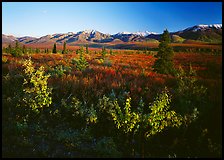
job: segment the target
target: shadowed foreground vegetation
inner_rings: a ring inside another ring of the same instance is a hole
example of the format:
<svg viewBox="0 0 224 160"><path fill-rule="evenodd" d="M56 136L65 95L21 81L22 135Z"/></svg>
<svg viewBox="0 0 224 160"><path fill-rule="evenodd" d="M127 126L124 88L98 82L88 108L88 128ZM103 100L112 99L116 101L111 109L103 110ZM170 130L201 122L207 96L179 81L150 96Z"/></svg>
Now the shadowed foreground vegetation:
<svg viewBox="0 0 224 160"><path fill-rule="evenodd" d="M207 157L221 157L222 143L221 117L222 97L222 55L210 53L196 53L174 52L174 66L177 71L174 75L155 73L152 67L155 61L156 51L112 50L105 49L97 50L80 47L79 49L64 54L40 53L27 53L15 56L9 53L3 53L2 58L2 149L3 157L64 157L68 158L81 157Z"/></svg>

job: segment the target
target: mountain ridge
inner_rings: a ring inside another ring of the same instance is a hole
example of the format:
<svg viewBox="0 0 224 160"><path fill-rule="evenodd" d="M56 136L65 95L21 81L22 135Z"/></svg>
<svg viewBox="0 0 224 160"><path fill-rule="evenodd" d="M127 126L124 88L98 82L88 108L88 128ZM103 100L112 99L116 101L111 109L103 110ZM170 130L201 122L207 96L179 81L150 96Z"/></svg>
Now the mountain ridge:
<svg viewBox="0 0 224 160"><path fill-rule="evenodd" d="M29 36L17 37L10 35L2 34L2 43L12 43L16 41L17 40L22 43L27 44L33 44L56 43L61 43L65 42L69 44L82 43L104 43L121 41L122 42L139 42L148 41L153 39L155 40L159 40L161 35L161 34L153 32L146 31L142 32L138 31L139 32L119 32L115 34L107 34L100 32L96 30L89 29L87 30L86 30L75 32L60 33L50 34L43 36L39 38ZM200 24L198 25L193 26L174 32L170 32L171 37L177 37L184 39L197 40L206 42L213 41L221 41L222 43L222 24L212 24L208 25Z"/></svg>

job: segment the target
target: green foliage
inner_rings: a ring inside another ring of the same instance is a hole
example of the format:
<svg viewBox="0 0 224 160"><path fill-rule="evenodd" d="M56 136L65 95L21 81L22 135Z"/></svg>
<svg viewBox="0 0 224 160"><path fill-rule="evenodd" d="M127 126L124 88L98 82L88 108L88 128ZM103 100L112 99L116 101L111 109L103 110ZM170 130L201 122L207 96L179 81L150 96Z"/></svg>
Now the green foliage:
<svg viewBox="0 0 224 160"><path fill-rule="evenodd" d="M86 54L89 54L88 45L87 43L86 46Z"/></svg>
<svg viewBox="0 0 224 160"><path fill-rule="evenodd" d="M157 59L154 64L153 67L154 71L155 71L162 74L174 74L175 69L174 68L173 63L173 59L174 53L173 48L169 45L171 40L170 41L170 36L168 31L166 29L162 35L159 46L157 55L155 56Z"/></svg>
<svg viewBox="0 0 224 160"><path fill-rule="evenodd" d="M172 42L177 43L182 43L186 40L185 39L177 35L172 35Z"/></svg>
<svg viewBox="0 0 224 160"><path fill-rule="evenodd" d="M115 123L117 128L122 128L122 129L125 133L132 132L132 131L137 123L138 123L140 119L139 120L139 115L134 112L131 111L131 106L130 104L131 98L127 98L126 101L125 106L123 110L123 112L119 105L117 101L115 99L114 104L114 109L111 113L112 118Z"/></svg>
<svg viewBox="0 0 224 160"><path fill-rule="evenodd" d="M84 54L84 50L83 46L80 46L80 48L76 50L76 54Z"/></svg>
<svg viewBox="0 0 224 160"><path fill-rule="evenodd" d="M176 93L175 100L174 104L179 107L176 109L182 114L189 114L192 110L196 110L193 108L198 108L199 106L203 106L203 103L206 102L205 96L206 94L207 88L206 88L203 86L198 84L196 77L197 75L195 71L193 70L191 64L189 67L189 71L187 72L186 73L180 65L176 75L177 79L177 87L175 90Z"/></svg>
<svg viewBox="0 0 224 160"><path fill-rule="evenodd" d="M3 47L2 49L2 53L7 53L7 48Z"/></svg>
<svg viewBox="0 0 224 160"><path fill-rule="evenodd" d="M171 110L171 111L169 110L170 106L171 99L170 99L168 91L166 87L165 90L159 95L157 97L154 102L150 105L151 113L149 114L148 121L149 123L145 125L149 126L150 124L151 128L146 134L147 137L149 137L156 134L156 133L161 132L167 127L179 127L182 123L183 119L181 115L177 114L175 111Z"/></svg>
<svg viewBox="0 0 224 160"><path fill-rule="evenodd" d="M56 44L55 42L52 50L52 53L57 53Z"/></svg>
<svg viewBox="0 0 224 160"><path fill-rule="evenodd" d="M96 111L93 106L92 104L89 108L85 103L83 103L76 98L77 97L72 97L72 99L70 103L68 105L64 99L61 100L61 102L62 106L66 108L71 114L72 112L72 116L76 117L77 116L84 117L87 123L88 124L93 123L97 123L97 115Z"/></svg>
<svg viewBox="0 0 224 160"><path fill-rule="evenodd" d="M77 59L72 60L72 63L75 64L76 64L76 68L81 71L84 71L89 65L84 56L83 57L84 51L82 46L80 49L75 52L77 53L78 51L79 56L80 54L79 59L75 60Z"/></svg>
<svg viewBox="0 0 224 160"><path fill-rule="evenodd" d="M67 54L68 52L68 50L66 48L66 42L64 42L63 47L62 54Z"/></svg>
<svg viewBox="0 0 224 160"><path fill-rule="evenodd" d="M114 101L113 103L114 97L112 100L108 97L104 95L103 96L103 97L99 99L99 101L97 105L97 106L101 112L108 112L109 113L113 111L114 105Z"/></svg>
<svg viewBox="0 0 224 160"><path fill-rule="evenodd" d="M2 57L2 63L7 63L8 59L7 57Z"/></svg>
<svg viewBox="0 0 224 160"><path fill-rule="evenodd" d="M114 55L114 54L111 48L110 50L110 55Z"/></svg>
<svg viewBox="0 0 224 160"><path fill-rule="evenodd" d="M23 54L26 54L27 53L27 49L26 48L24 44L22 50Z"/></svg>
<svg viewBox="0 0 224 160"><path fill-rule="evenodd" d="M87 124L92 123L96 123L97 121L97 113L93 106L93 103L90 108L86 110L86 118Z"/></svg>
<svg viewBox="0 0 224 160"><path fill-rule="evenodd" d="M107 53L107 52L104 46L103 45L101 53L103 58L105 58L105 57Z"/></svg>
<svg viewBox="0 0 224 160"><path fill-rule="evenodd" d="M151 111L150 113L145 113L143 112L144 104L143 100L140 100L139 105L137 108L137 111L132 111L130 101L131 103L131 99L130 97L126 99L125 105L123 109L119 106L117 99L113 96L110 98L103 96L103 98L99 100L98 107L102 110L107 111L111 116L117 128L122 130L125 133L132 132L136 133L135 132L139 131L140 128L143 128L143 130L147 130L145 134L146 137L149 137L161 132L167 127L178 127L182 124L183 118L183 117L172 110L169 110L171 101L167 88L165 88L165 90L160 94L159 94L155 100L149 107Z"/></svg>
<svg viewBox="0 0 224 160"><path fill-rule="evenodd" d="M38 48L36 48L35 52L38 53L40 53L40 49Z"/></svg>
<svg viewBox="0 0 224 160"><path fill-rule="evenodd" d="M11 44L8 48L9 53L11 53L14 57L18 57L24 54L23 53L21 46L20 48L20 46L18 41L16 41L16 45L15 48L11 48Z"/></svg>
<svg viewBox="0 0 224 160"><path fill-rule="evenodd" d="M52 103L52 99L50 95L52 94L52 88L49 88L47 85L47 81L50 75L45 75L44 67L42 65L39 69L35 70L33 66L33 61L32 63L31 58L27 59L29 60L25 60L23 66L25 67L24 71L25 71L24 83L23 84L24 90L23 88L24 93L23 102L25 103L26 107L30 107L33 111L38 112L40 112L40 109L43 109L43 107L50 107L48 106Z"/></svg>
<svg viewBox="0 0 224 160"><path fill-rule="evenodd" d="M55 66L54 68L49 67L48 72L49 70L50 75L53 76L59 77L63 76L66 72L70 72L71 71L71 67L69 66L57 65L59 66Z"/></svg>
<svg viewBox="0 0 224 160"><path fill-rule="evenodd" d="M47 47L44 51L44 53L47 53L48 55L49 51Z"/></svg>
<svg viewBox="0 0 224 160"><path fill-rule="evenodd" d="M12 47L10 43L6 49L6 53L7 53L11 54L12 50Z"/></svg>

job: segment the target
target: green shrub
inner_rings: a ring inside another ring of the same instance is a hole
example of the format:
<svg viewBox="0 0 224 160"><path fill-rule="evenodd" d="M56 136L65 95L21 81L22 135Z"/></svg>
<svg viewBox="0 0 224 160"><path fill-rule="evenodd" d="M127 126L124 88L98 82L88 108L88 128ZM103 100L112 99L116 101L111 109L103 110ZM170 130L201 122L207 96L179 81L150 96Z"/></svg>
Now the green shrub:
<svg viewBox="0 0 224 160"><path fill-rule="evenodd" d="M74 59L72 60L72 64L75 64L77 69L81 71L84 71L89 65L84 56L83 57L84 52L82 47L80 50L79 48L78 54L80 54L79 59Z"/></svg>
<svg viewBox="0 0 224 160"><path fill-rule="evenodd" d="M190 114L195 108L199 108L200 106L204 106L203 103L206 102L206 98L205 100L206 95L207 87L206 89L203 85L199 85L197 80L196 77L197 74L196 74L195 70L192 69L191 64L189 67L189 71L187 72L184 71L180 65L176 75L177 81L177 86L175 90L175 98L174 105L179 107L176 107L177 111L182 114Z"/></svg>
<svg viewBox="0 0 224 160"><path fill-rule="evenodd" d="M7 57L2 57L2 63L7 63L8 59Z"/></svg>
<svg viewBox="0 0 224 160"><path fill-rule="evenodd" d="M23 65L25 68L24 70L25 74L23 86L25 88L23 89L24 93L23 99L22 99L26 107L30 107L32 111L38 112L45 107L50 107L48 106L52 103L52 99L50 95L52 94L52 88L49 88L47 84L47 81L50 75L45 75L44 67L42 65L39 69L35 70L34 66L33 68L33 63L31 60L31 58L27 59L29 60L25 60Z"/></svg>
<svg viewBox="0 0 224 160"><path fill-rule="evenodd" d="M75 117L79 116L85 118L86 124L95 123L97 123L97 113L92 104L89 108L85 103L83 103L77 98L73 96L70 103L66 103L68 102L64 99L61 100L61 102L62 106L66 108L68 112L66 113L71 113L73 117Z"/></svg>
<svg viewBox="0 0 224 160"><path fill-rule="evenodd" d="M103 58L105 58L105 57L107 53L106 49L104 48L106 47L102 47L102 49L101 53Z"/></svg>
<svg viewBox="0 0 224 160"><path fill-rule="evenodd" d="M132 132L136 132L141 128L147 129L147 132L145 133L146 137L149 137L163 130L167 127L179 127L182 123L183 119L181 115L177 114L174 110L169 111L171 99L168 92L167 88L165 88L165 90L160 94L159 94L155 100L149 107L151 111L150 113L143 113L144 102L139 103L138 111L135 111L131 110L131 97L127 98L125 104L124 108L121 108L118 103L117 98L112 98L112 99L105 96L103 96L103 98L99 100L98 107L99 107L101 111L107 111L111 116L115 124L118 129L122 129L124 133Z"/></svg>
<svg viewBox="0 0 224 160"><path fill-rule="evenodd" d="M53 68L49 68L49 72L51 76L61 77L62 76L66 73L64 72L70 72L71 71L71 67L67 66L59 65L55 67L52 69Z"/></svg>

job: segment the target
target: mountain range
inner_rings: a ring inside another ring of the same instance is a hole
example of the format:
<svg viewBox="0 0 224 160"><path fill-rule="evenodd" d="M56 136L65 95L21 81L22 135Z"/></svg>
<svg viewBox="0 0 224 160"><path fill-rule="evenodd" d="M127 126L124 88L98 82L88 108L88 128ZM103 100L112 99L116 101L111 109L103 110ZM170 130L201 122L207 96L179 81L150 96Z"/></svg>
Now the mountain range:
<svg viewBox="0 0 224 160"><path fill-rule="evenodd" d="M105 34L95 30L86 30L78 32L59 33L51 35L46 35L39 38L27 36L21 37L14 37L16 36L2 34L2 43L13 43L17 40L24 44L54 44L52 43L62 44L65 42L70 45L73 45L83 43L116 43L116 44L128 42L142 42L146 41L153 42L158 42L162 34L147 31L143 32L120 32L116 34ZM222 43L222 24L212 24L210 25L197 25L190 27L186 28L186 29L174 32L170 32L172 42L185 42L190 40L206 42Z"/></svg>

